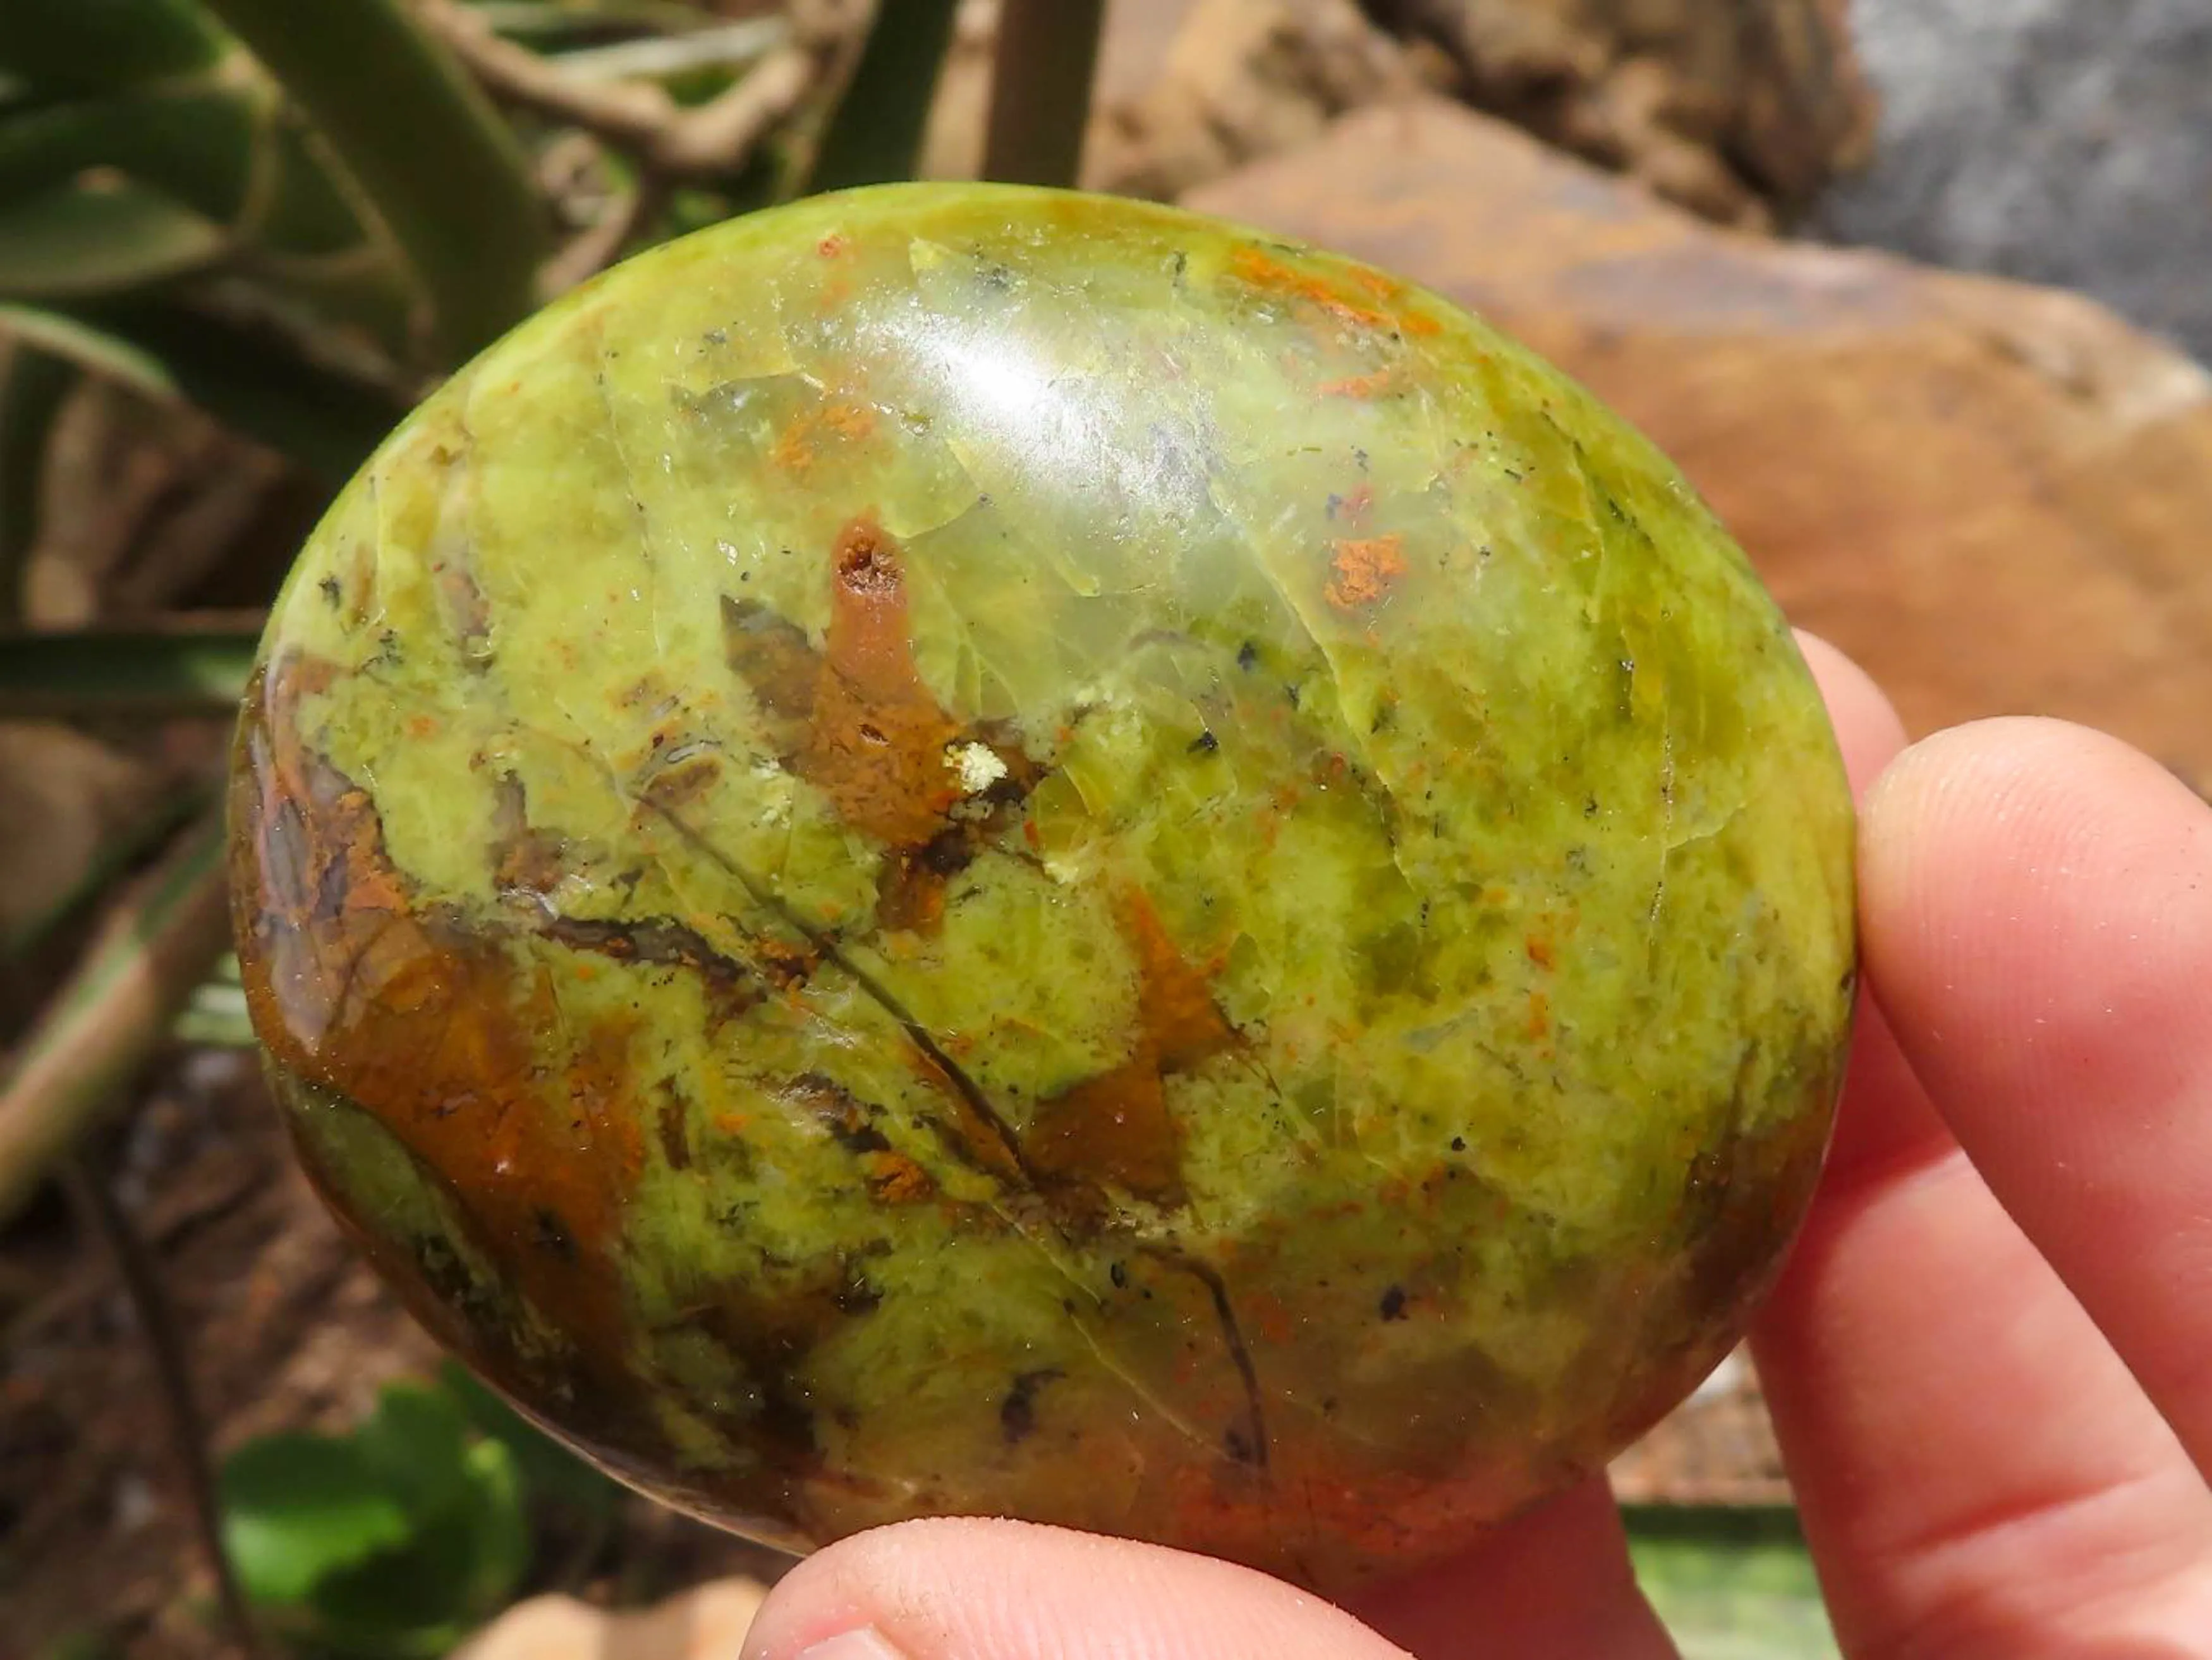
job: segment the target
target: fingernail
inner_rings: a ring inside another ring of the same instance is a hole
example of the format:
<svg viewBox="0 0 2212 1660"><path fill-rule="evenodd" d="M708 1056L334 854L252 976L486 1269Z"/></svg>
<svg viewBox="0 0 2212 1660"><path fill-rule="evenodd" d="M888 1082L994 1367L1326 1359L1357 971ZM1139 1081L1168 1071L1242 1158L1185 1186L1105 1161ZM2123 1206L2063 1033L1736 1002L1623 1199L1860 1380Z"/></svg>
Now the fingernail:
<svg viewBox="0 0 2212 1660"><path fill-rule="evenodd" d="M903 1653L872 1627L847 1631L809 1646L799 1654L796 1660L905 1660Z"/></svg>

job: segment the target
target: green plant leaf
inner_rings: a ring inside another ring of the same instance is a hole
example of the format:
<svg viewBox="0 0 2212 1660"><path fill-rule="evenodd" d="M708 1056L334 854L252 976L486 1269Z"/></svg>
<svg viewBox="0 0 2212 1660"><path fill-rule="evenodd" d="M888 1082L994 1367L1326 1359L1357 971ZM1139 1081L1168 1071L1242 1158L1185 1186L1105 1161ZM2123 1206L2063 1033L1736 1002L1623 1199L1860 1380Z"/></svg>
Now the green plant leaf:
<svg viewBox="0 0 2212 1660"><path fill-rule="evenodd" d="M15 1050L13 1067L0 1085L0 1223L4 1223L151 1054L176 1013L230 943L222 814L203 812L111 910L94 943Z"/></svg>
<svg viewBox="0 0 2212 1660"><path fill-rule="evenodd" d="M449 1486L448 1502L432 1514L416 1516L407 1545L336 1572L319 1584L312 1599L321 1644L353 1654L441 1653L465 1631L509 1602L529 1566L531 1539L520 1481L511 1456L497 1443L479 1440L465 1446L453 1463L441 1468L437 1483ZM420 1486L426 1473L417 1468L407 1478ZM417 1456L433 1456L428 1443L415 1450Z"/></svg>
<svg viewBox="0 0 2212 1660"><path fill-rule="evenodd" d="M354 1441L305 1433L281 1433L248 1441L226 1460L218 1483L225 1543L248 1595L258 1603L299 1604L331 1577L405 1544L415 1526L362 1449Z"/></svg>
<svg viewBox="0 0 2212 1660"><path fill-rule="evenodd" d="M7 0L6 28L0 28L0 67L37 91L49 94L111 88L155 78L184 75L212 63L222 52L222 38L189 0Z"/></svg>
<svg viewBox="0 0 2212 1660"><path fill-rule="evenodd" d="M0 120L0 201L66 186L89 167L109 167L220 224L235 220L251 188L258 134L267 118L245 88L187 83L152 87L46 106Z"/></svg>
<svg viewBox="0 0 2212 1660"><path fill-rule="evenodd" d="M0 305L0 329L153 397L188 400L231 427L294 458L336 490L404 416L406 403L397 393L303 357L281 339L173 304L140 301L70 308Z"/></svg>
<svg viewBox="0 0 2212 1660"><path fill-rule="evenodd" d="M29 716L196 714L227 717L234 713L251 673L259 635L253 628L228 627L163 632L114 630L47 631L0 629L0 716Z"/></svg>
<svg viewBox="0 0 2212 1660"><path fill-rule="evenodd" d="M374 1411L356 1428L354 1438L368 1462L417 1523L426 1523L467 1502L469 1477L462 1465L469 1446L468 1420L460 1403L447 1392L414 1383L397 1383L380 1389Z"/></svg>
<svg viewBox="0 0 2212 1660"><path fill-rule="evenodd" d="M172 199L143 186L118 183L102 187L50 189L0 204L0 297L34 300L73 300L128 291L207 268L229 252L229 236L218 224Z"/></svg>
<svg viewBox="0 0 2212 1660"><path fill-rule="evenodd" d="M222 1485L225 1529L255 1599L281 1607L279 1627L304 1652L371 1660L433 1660L513 1599L529 1571L532 1543L524 1479L507 1445L475 1431L464 1401L441 1384L405 1382L386 1386L372 1412L345 1436L282 1435L248 1444L225 1468Z"/></svg>
<svg viewBox="0 0 2212 1660"><path fill-rule="evenodd" d="M0 303L0 329L22 344L38 348L53 356L68 359L84 369L116 380L149 396L164 399L181 395L174 377L155 356L118 335L100 328L71 313L43 307Z"/></svg>
<svg viewBox="0 0 2212 1660"><path fill-rule="evenodd" d="M6 361L3 380L0 380L0 625L13 623L21 613L24 572L39 533L46 460L52 427L80 372L67 358L20 341Z"/></svg>
<svg viewBox="0 0 2212 1660"><path fill-rule="evenodd" d="M534 1543L528 1505L528 1489L511 1450L496 1440L478 1439L465 1454L471 1532L477 1543L474 1568L465 1602L471 1620L481 1620L505 1606L513 1597L530 1569Z"/></svg>
<svg viewBox="0 0 2212 1660"><path fill-rule="evenodd" d="M549 219L518 143L488 100L451 57L412 21L399 0L318 0L310 15L298 0L204 0L209 10L240 38L279 82L389 232L431 306L434 350L441 365L454 367L534 308L536 274L550 238Z"/></svg>
<svg viewBox="0 0 2212 1660"><path fill-rule="evenodd" d="M528 1422L507 1402L458 1362L448 1359L440 1367L440 1383L460 1404L476 1432L504 1446L514 1461L531 1504L549 1503L564 1507L587 1523L597 1523L611 1516L621 1488L610 1478Z"/></svg>
<svg viewBox="0 0 2212 1660"><path fill-rule="evenodd" d="M951 44L957 0L904 0L878 7L865 46L815 153L808 189L816 192L912 179L915 173L945 58Z"/></svg>
<svg viewBox="0 0 2212 1660"><path fill-rule="evenodd" d="M1639 1585L1672 1634L1685 1660L1837 1660L1838 1653L1814 1567L1794 1513L1787 1509L1643 1505L1626 1509L1625 1517Z"/></svg>

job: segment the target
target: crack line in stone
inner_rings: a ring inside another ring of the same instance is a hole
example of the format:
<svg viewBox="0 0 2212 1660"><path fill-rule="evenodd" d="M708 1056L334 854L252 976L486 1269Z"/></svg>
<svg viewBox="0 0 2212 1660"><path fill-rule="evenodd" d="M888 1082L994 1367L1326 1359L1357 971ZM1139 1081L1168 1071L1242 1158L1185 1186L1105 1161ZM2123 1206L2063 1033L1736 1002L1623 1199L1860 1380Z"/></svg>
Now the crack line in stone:
<svg viewBox="0 0 2212 1660"><path fill-rule="evenodd" d="M668 807L649 800L643 803L671 825L688 844L735 877L755 902L773 912L828 962L851 978L862 992L896 1022L911 1042L937 1067L957 1094L989 1132L1003 1154L1033 1191L1042 1191L1039 1176L1026 1157L1013 1130L975 1084L902 1002L887 988L848 958L829 936L803 922L761 881ZM989 1163L969 1152L969 1158L987 1170Z"/></svg>
<svg viewBox="0 0 2212 1660"><path fill-rule="evenodd" d="M1203 1285L1211 1298L1225 1346L1243 1384L1252 1438L1252 1465L1264 1473L1269 1469L1270 1451L1256 1371L1231 1304L1225 1283L1217 1269L1209 1263L1173 1247L1149 1244L1143 1247L1146 1253L1170 1268L1188 1274Z"/></svg>
<svg viewBox="0 0 2212 1660"><path fill-rule="evenodd" d="M1012 1130L975 1084L890 991L848 960L830 939L798 919L750 873L672 810L659 803L644 801L688 843L733 876L757 903L773 911L898 1023L910 1040L942 1070L943 1075L990 1132L1031 1192L1042 1195L1042 1186ZM1146 1242L1139 1248L1163 1265L1197 1280L1208 1292L1222 1338L1243 1386L1250 1433L1252 1466L1264 1474L1270 1468L1270 1450L1257 1372L1222 1278L1212 1266L1174 1247Z"/></svg>

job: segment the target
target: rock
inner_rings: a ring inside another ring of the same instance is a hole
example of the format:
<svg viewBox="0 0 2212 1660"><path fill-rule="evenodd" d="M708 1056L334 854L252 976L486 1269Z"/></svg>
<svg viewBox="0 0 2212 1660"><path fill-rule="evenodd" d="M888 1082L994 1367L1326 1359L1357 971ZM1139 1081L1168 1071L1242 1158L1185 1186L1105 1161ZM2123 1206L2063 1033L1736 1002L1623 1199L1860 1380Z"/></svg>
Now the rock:
<svg viewBox="0 0 2212 1660"><path fill-rule="evenodd" d="M1310 140L1334 118L1353 108L1411 97L1423 87L1417 68L1400 46L1364 17L1353 0L1200 0L1173 8L1186 14L1153 77L1133 97L1102 80L1102 97L1087 145L1084 183L1091 188L1166 200L1244 161ZM1158 2L1133 8L1124 0L1116 11L1163 10Z"/></svg>
<svg viewBox="0 0 2212 1660"><path fill-rule="evenodd" d="M1811 1192L1838 1081L1850 998L1850 801L1819 699L1767 594L1650 446L1541 362L1389 275L1149 204L939 184L816 198L651 251L542 314L447 382L377 454L311 538L271 619L233 798L241 980L317 1184L434 1326L527 1410L644 1487L773 1541L814 1544L913 1513L1010 1514L1208 1550L1326 1590L1437 1559L1477 1527L1606 1462L1691 1388L1735 1339Z"/></svg>
<svg viewBox="0 0 2212 1660"><path fill-rule="evenodd" d="M2166 332L2205 358L2212 356L2212 146L2206 140L2212 113L2212 6L2193 0L1856 0L1851 15L1867 73L1880 89L1883 110L1875 160L1864 176L1844 182L1819 208L1819 228L1841 240L1880 246L1954 266L2072 287L2093 294L2142 325Z"/></svg>
<svg viewBox="0 0 2212 1660"><path fill-rule="evenodd" d="M1591 161L1630 173L1669 199L1714 219L1748 227L1801 209L1836 173L1864 156L1874 111L1851 52L1840 0L1367 0L1366 9L1397 30L1434 41L1456 66L1468 101Z"/></svg>
<svg viewBox="0 0 2212 1660"><path fill-rule="evenodd" d="M734 1660L768 1589L755 1579L740 1578L708 1583L644 1610L609 1612L563 1596L544 1596L518 1604L456 1651L452 1660Z"/></svg>
<svg viewBox="0 0 2212 1660"><path fill-rule="evenodd" d="M1917 267L1887 256L1773 242L1717 229L1463 109L1437 100L1346 118L1316 144L1255 166L1186 198L1194 205L1343 249L1469 303L1590 385L1680 461L1735 532L1792 616L1853 652L1886 683L1917 729L2006 710L2046 712L2105 727L2165 759L2202 789L2212 781L2212 565L2203 553L2212 509L2212 380L2191 362L2073 295Z"/></svg>

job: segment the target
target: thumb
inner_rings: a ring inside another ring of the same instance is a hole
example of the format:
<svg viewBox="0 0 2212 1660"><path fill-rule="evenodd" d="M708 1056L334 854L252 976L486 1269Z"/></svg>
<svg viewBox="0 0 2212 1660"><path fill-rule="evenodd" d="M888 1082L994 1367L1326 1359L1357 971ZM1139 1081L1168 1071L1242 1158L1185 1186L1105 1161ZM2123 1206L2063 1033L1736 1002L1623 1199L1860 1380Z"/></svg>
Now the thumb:
<svg viewBox="0 0 2212 1660"><path fill-rule="evenodd" d="M1022 1523L958 1519L908 1523L858 1535L811 1556L777 1584L750 1631L743 1660L1407 1660L1405 1652L1329 1603L1250 1570L1170 1549Z"/></svg>

